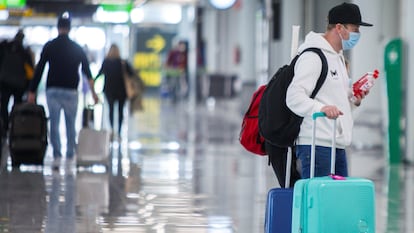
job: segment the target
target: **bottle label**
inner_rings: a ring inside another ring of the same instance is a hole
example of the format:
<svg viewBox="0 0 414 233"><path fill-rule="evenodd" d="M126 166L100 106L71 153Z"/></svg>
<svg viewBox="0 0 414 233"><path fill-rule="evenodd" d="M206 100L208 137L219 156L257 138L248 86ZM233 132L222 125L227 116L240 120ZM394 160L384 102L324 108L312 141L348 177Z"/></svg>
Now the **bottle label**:
<svg viewBox="0 0 414 233"><path fill-rule="evenodd" d="M362 89L364 85L366 85L367 82L368 84L368 79L366 75L364 76L356 82L354 83L353 88L354 95L359 94Z"/></svg>
<svg viewBox="0 0 414 233"><path fill-rule="evenodd" d="M367 91L375 84L371 81L368 81L362 85L359 89L363 91Z"/></svg>
<svg viewBox="0 0 414 233"><path fill-rule="evenodd" d="M352 89L353 95L350 99L351 101L355 103L356 99L356 96L361 95L362 92L367 91L374 85L374 81L377 77L378 79L379 72L378 70L374 70L374 72L368 72L364 75L357 81L352 85Z"/></svg>

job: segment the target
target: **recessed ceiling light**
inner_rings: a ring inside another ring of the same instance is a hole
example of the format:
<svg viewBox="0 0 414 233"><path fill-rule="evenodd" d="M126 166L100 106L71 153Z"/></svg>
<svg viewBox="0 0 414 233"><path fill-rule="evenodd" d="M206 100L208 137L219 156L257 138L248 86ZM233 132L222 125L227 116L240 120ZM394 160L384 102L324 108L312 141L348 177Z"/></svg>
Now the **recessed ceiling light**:
<svg viewBox="0 0 414 233"><path fill-rule="evenodd" d="M233 6L237 0L209 0L210 4L217 9L218 9L222 10L227 9Z"/></svg>

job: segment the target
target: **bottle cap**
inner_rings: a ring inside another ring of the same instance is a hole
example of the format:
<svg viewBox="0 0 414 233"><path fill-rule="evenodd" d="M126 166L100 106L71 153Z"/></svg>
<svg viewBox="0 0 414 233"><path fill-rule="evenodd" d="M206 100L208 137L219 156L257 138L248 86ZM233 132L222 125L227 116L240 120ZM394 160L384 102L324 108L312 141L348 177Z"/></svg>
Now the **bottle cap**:
<svg viewBox="0 0 414 233"><path fill-rule="evenodd" d="M378 78L379 74L379 71L376 69L375 71L374 69L373 76L375 79Z"/></svg>

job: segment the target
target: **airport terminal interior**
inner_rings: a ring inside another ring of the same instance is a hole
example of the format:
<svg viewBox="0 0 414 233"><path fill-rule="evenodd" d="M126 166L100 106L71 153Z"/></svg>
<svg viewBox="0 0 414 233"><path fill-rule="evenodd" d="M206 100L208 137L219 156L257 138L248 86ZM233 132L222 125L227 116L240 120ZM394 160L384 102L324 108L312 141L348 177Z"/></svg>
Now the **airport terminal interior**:
<svg viewBox="0 0 414 233"><path fill-rule="evenodd" d="M147 94L144 99L144 110L129 116L120 141L112 141L108 166L97 165L82 167L62 166L58 172L51 169L52 157L49 149L46 154L44 166L21 165L20 169L12 169L6 146L3 147L3 160L0 181L0 232L32 233L36 232L65 233L125 232L168 233L180 232L233 233L263 232L266 199L268 190L279 186L271 169L267 164L267 158L252 154L240 146L238 139L242 117L249 97L247 92L229 99L210 98L194 106L187 101L173 103L171 99L154 94ZM354 145L347 149L351 175L371 179L375 184L376 196L376 233L413 233L414 167L407 165L388 166L381 140L383 133L380 126L380 118L367 120L360 116L356 121Z"/></svg>
<svg viewBox="0 0 414 233"><path fill-rule="evenodd" d="M121 134L109 141L109 148L102 161L86 164L71 164L63 156L62 165L57 171L52 169L52 149L49 141L43 166L23 164L17 168L12 166L7 138L3 140L0 170L0 232L9 233L201 233L263 233L268 190L280 187L266 157L250 153L240 145L239 136L243 116L258 85L268 79L263 60L282 62L281 59L268 58L265 50L270 50L269 42L257 35L259 42L244 37L252 32L234 33L236 29L256 23L258 31L267 25L260 23L243 21L245 14L258 18L264 16L251 9L253 2L263 3L269 1L231 0L204 0L207 18L214 14L218 19L209 18L204 29L207 36L208 51L204 51L198 32L189 15L195 0L155 0L133 1L137 8L132 9L129 0L126 8L139 17L125 19L125 5L114 7L114 1L102 0L100 8L92 4L82 5L77 1L53 1L27 0L27 4L41 11L70 7L81 15L73 15L73 26L70 36L84 47L94 76L97 72L110 44L115 43L120 46L122 57L127 58L139 74L146 86L143 95L142 110L130 111L130 102L124 107L125 118ZM382 104L384 85L379 82L356 112L352 144L346 149L350 176L371 179L375 185L375 233L414 233L414 166L405 156L404 149L391 157L387 147L390 136L385 125L385 116ZM0 39L11 39L18 29L24 27L25 41L31 48L37 61L44 43L57 35L55 15L26 10L31 8L13 5L13 10L7 11L0 7ZM186 37L189 48L189 80L188 93L178 92L178 99L174 99L166 81L163 66L167 52L177 40ZM93 106L94 120L91 127L101 131L109 131L108 106L102 92L102 79L97 79L95 86L101 101ZM91 103L89 94L80 85L77 124L78 132L82 129L82 108ZM44 77L38 92L37 103L46 107ZM62 146L66 139L64 120L61 120ZM92 20L84 20L84 14L95 12ZM224 15L226 9L232 9L232 16ZM244 16L234 20L235 11ZM166 12L160 5L169 4ZM306 1L289 1L294 7L296 3ZM277 10L280 1L273 1ZM251 63L260 64L253 70ZM366 64L377 62L367 59ZM238 27L231 27L232 23L237 23ZM144 18L142 8L147 10ZM224 19L228 24L219 24ZM98 148L102 142L95 143Z"/></svg>

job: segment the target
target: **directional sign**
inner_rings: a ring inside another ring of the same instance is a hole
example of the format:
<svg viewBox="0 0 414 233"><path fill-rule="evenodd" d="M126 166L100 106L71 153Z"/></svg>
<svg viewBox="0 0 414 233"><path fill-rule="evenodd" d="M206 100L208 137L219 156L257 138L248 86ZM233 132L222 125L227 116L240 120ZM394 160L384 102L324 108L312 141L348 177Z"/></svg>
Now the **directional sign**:
<svg viewBox="0 0 414 233"><path fill-rule="evenodd" d="M0 0L0 9L13 8L21 8L25 7L26 3L26 0Z"/></svg>
<svg viewBox="0 0 414 233"><path fill-rule="evenodd" d="M165 40L161 35L157 34L152 37L154 38L152 38L146 42L146 46L149 48L154 49L152 50L156 53L160 53L159 52L164 49L166 42L165 44Z"/></svg>
<svg viewBox="0 0 414 233"><path fill-rule="evenodd" d="M25 6L26 4L26 0L7 0L7 6L9 7L16 8L20 8Z"/></svg>
<svg viewBox="0 0 414 233"><path fill-rule="evenodd" d="M140 28L137 30L136 41L136 49L133 62L134 68L138 69L141 77L147 86L154 87L160 86L162 79L162 69L165 57L168 52L171 48L171 43L172 39L175 35L174 33L166 32L158 28Z"/></svg>

